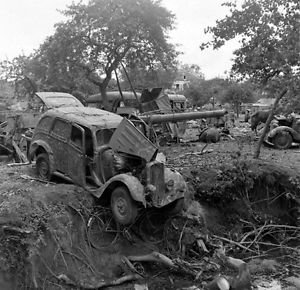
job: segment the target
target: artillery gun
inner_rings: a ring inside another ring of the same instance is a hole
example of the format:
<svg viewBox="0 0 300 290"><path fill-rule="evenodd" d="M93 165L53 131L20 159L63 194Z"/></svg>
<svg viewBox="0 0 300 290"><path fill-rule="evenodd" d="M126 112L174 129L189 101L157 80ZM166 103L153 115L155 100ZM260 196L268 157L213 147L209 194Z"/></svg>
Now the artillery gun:
<svg viewBox="0 0 300 290"><path fill-rule="evenodd" d="M144 114L139 116L139 118L149 125L156 132L157 138L157 142L161 145L168 141L173 140L177 140L183 136L186 130L186 122L184 121L191 120L204 119L211 118L215 119L215 126L217 127L219 123L219 119L221 119L228 112L225 110L216 110L212 111L198 111L177 113L159 114Z"/></svg>
<svg viewBox="0 0 300 290"><path fill-rule="evenodd" d="M165 94L161 88L155 88L150 91L146 89L135 99L140 104L130 103L136 105L132 108L127 105L126 107L126 99L129 95L124 94L124 107L119 107L115 108L115 112L123 116L128 118L136 124L140 122L140 126L142 126L140 121L142 120L151 127L151 131L156 133L159 145L162 145L166 142L174 140L178 140L183 137L187 127L186 121L200 119L210 119L210 124L218 127L224 125L225 123L223 116L227 113L226 110L204 111L194 111L186 112L186 105L187 99L182 95L166 93ZM153 136L148 134L148 136L153 142ZM121 97L119 96L118 102L121 103Z"/></svg>
<svg viewBox="0 0 300 290"><path fill-rule="evenodd" d="M213 111L200 111L177 113L161 114L141 115L140 118L149 124L154 124L170 122L174 123L182 121L199 119L210 118L219 118L224 116L227 112L226 110L215 110Z"/></svg>

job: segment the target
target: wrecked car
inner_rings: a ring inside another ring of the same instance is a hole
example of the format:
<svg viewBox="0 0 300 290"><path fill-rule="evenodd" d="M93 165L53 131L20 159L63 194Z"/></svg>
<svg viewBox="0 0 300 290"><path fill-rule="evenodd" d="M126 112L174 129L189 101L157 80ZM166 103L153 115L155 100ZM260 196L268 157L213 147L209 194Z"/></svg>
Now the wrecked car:
<svg viewBox="0 0 300 290"><path fill-rule="evenodd" d="M266 144L271 145L278 149L287 149L292 147L293 143L300 143L300 115L293 114L287 117L284 116L280 117L276 117L269 131L267 135L265 140L264 140Z"/></svg>
<svg viewBox="0 0 300 290"><path fill-rule="evenodd" d="M71 107L83 107L83 105L77 98L70 94L61 92L35 92L29 99L26 107L22 110L6 110L4 116L5 121L0 124L0 144L7 152L13 152L14 150L12 143L12 139L23 153L27 155L32 134L32 131L35 127L42 113L53 108L73 106Z"/></svg>
<svg viewBox="0 0 300 290"><path fill-rule="evenodd" d="M95 108L79 107L65 107L47 111L42 116L35 129L29 151L30 160L36 159L36 168L39 178L49 180L53 175L57 175L85 188L105 205L110 205L115 219L118 223L125 225L132 224L137 216L139 208L145 208L152 207L177 211L181 210L187 187L183 177L176 171L165 167L164 163L158 161L158 149L145 135L140 127L136 128L131 121L116 114Z"/></svg>

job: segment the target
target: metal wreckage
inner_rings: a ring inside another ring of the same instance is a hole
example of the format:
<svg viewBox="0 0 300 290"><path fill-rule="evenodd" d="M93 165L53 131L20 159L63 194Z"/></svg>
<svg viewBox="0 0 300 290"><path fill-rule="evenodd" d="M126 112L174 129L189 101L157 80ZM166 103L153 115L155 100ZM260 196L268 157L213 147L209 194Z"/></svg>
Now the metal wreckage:
<svg viewBox="0 0 300 290"><path fill-rule="evenodd" d="M2 149L17 153L21 162L36 161L37 174L39 178L48 180L54 175L58 175L81 186L105 203L105 205L110 205L115 219L119 223L125 225L133 223L137 215L139 207L151 207L168 209L176 212L181 210L187 187L183 178L178 172L165 167L158 152L158 141L167 138L178 138L185 132L185 120L208 118L220 118L227 112L223 110L200 112L179 112L175 109L176 103L174 98L171 106L170 98L159 89L142 94L139 106L143 114L133 114L133 107L118 106L117 110L123 110L118 114L94 108L86 108L72 95L60 93L37 93L30 103L28 111L9 116L2 126Z"/></svg>

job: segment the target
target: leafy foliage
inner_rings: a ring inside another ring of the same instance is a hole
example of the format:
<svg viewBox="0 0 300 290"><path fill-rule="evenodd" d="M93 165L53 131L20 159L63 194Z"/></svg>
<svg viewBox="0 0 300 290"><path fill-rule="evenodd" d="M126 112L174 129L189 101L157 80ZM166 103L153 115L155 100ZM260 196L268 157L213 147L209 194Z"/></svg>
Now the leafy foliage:
<svg viewBox="0 0 300 290"><path fill-rule="evenodd" d="M181 64L178 69L177 72L177 79L181 79L181 80L185 79L191 84L196 84L204 80L204 75L201 70L200 66L196 64Z"/></svg>
<svg viewBox="0 0 300 290"><path fill-rule="evenodd" d="M130 81L135 89L140 89L158 87L166 88L170 88L175 79L177 69L173 65L165 69L160 63L152 64L148 67L143 66L143 64L139 63L132 63L126 68ZM130 85L128 80L123 70L121 74L122 80L122 89L126 90L130 89Z"/></svg>
<svg viewBox="0 0 300 290"><path fill-rule="evenodd" d="M149 0L91 0L86 4L80 3L71 5L63 12L66 21L56 24L55 33L47 38L33 55L27 57L23 56L16 58L11 62L2 63L7 76L14 79L18 82L25 79L30 79L37 90L60 91L73 93L83 99L87 95L101 92L105 101L106 90L110 85L112 75L118 68L121 62L130 69L135 67L141 72L135 83L138 83L145 75L149 80L153 80L154 72L157 68L161 72L168 71L175 66L177 53L175 47L168 42L168 32L173 29L174 15L161 5L161 1ZM23 86L25 91L29 89Z"/></svg>
<svg viewBox="0 0 300 290"><path fill-rule="evenodd" d="M228 86L228 81L220 78L216 78L214 79L208 80L200 79L198 82L192 81L189 87L185 90L184 94L189 98L191 103L195 106L202 106L209 103L214 107L214 105L218 102L220 103L225 92Z"/></svg>
<svg viewBox="0 0 300 290"><path fill-rule="evenodd" d="M239 114L239 109L242 103L250 102L248 103L254 102L253 86L249 84L240 84L233 82L228 86L228 87L222 97L222 102L225 103L230 103L235 110L236 113Z"/></svg>
<svg viewBox="0 0 300 290"><path fill-rule="evenodd" d="M36 91L37 87L32 71L33 68L31 60L31 56L19 55L21 56L16 57L11 60L5 60L0 63L1 75L1 79L7 81L7 83L13 83L15 88L14 92L14 96L18 98L23 99L32 95Z"/></svg>
<svg viewBox="0 0 300 290"><path fill-rule="evenodd" d="M63 81L68 82L68 77L76 76L85 78L99 88L105 99L105 92L114 72L122 62L129 64L136 63L142 64L146 67L156 63L171 64L177 55L174 46L167 42L167 32L173 28L174 17L168 10L161 6L159 1L145 0L115 0L111 1L101 0L92 0L87 4L73 4L62 13L67 17L67 21L58 24L54 35L50 37L41 47L38 55L45 67L45 73L50 83L57 83L59 76L64 76Z"/></svg>
<svg viewBox="0 0 300 290"><path fill-rule="evenodd" d="M300 28L300 2L297 0L245 0L240 9L235 2L228 2L222 5L228 6L230 10L230 14L223 19L219 20L214 27L208 27L206 32L212 34L213 38L210 42L201 44L202 49L211 46L215 49L219 48L228 40L238 37L240 42L241 47L234 52L235 56L232 73L239 78L249 78L263 85L272 92L280 90L284 87L288 87L290 92L289 99L296 99L299 93L300 83L300 36L299 32Z"/></svg>

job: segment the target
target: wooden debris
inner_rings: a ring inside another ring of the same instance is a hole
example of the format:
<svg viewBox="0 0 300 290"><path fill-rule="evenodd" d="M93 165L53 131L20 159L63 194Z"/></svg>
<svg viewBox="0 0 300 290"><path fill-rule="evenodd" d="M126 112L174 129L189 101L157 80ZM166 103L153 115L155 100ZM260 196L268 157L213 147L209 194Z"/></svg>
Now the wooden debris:
<svg viewBox="0 0 300 290"><path fill-rule="evenodd" d="M28 159L24 153L23 153L15 142L16 141L12 140L12 145L19 159L22 163L26 163L29 162Z"/></svg>
<svg viewBox="0 0 300 290"><path fill-rule="evenodd" d="M12 167L25 166L32 164L33 163L27 162L23 162L25 163L11 163L7 164L8 167Z"/></svg>
<svg viewBox="0 0 300 290"><path fill-rule="evenodd" d="M138 256L127 256L128 260L137 262L138 261L158 262L164 264L164 265L172 268L176 268L176 266L171 259L164 255L160 253L156 252L152 252L152 253L144 255Z"/></svg>
<svg viewBox="0 0 300 290"><path fill-rule="evenodd" d="M19 176L23 179L35 181L38 181L42 183L50 184L54 184L56 183L52 182L38 178L33 177L26 175L21 175Z"/></svg>

